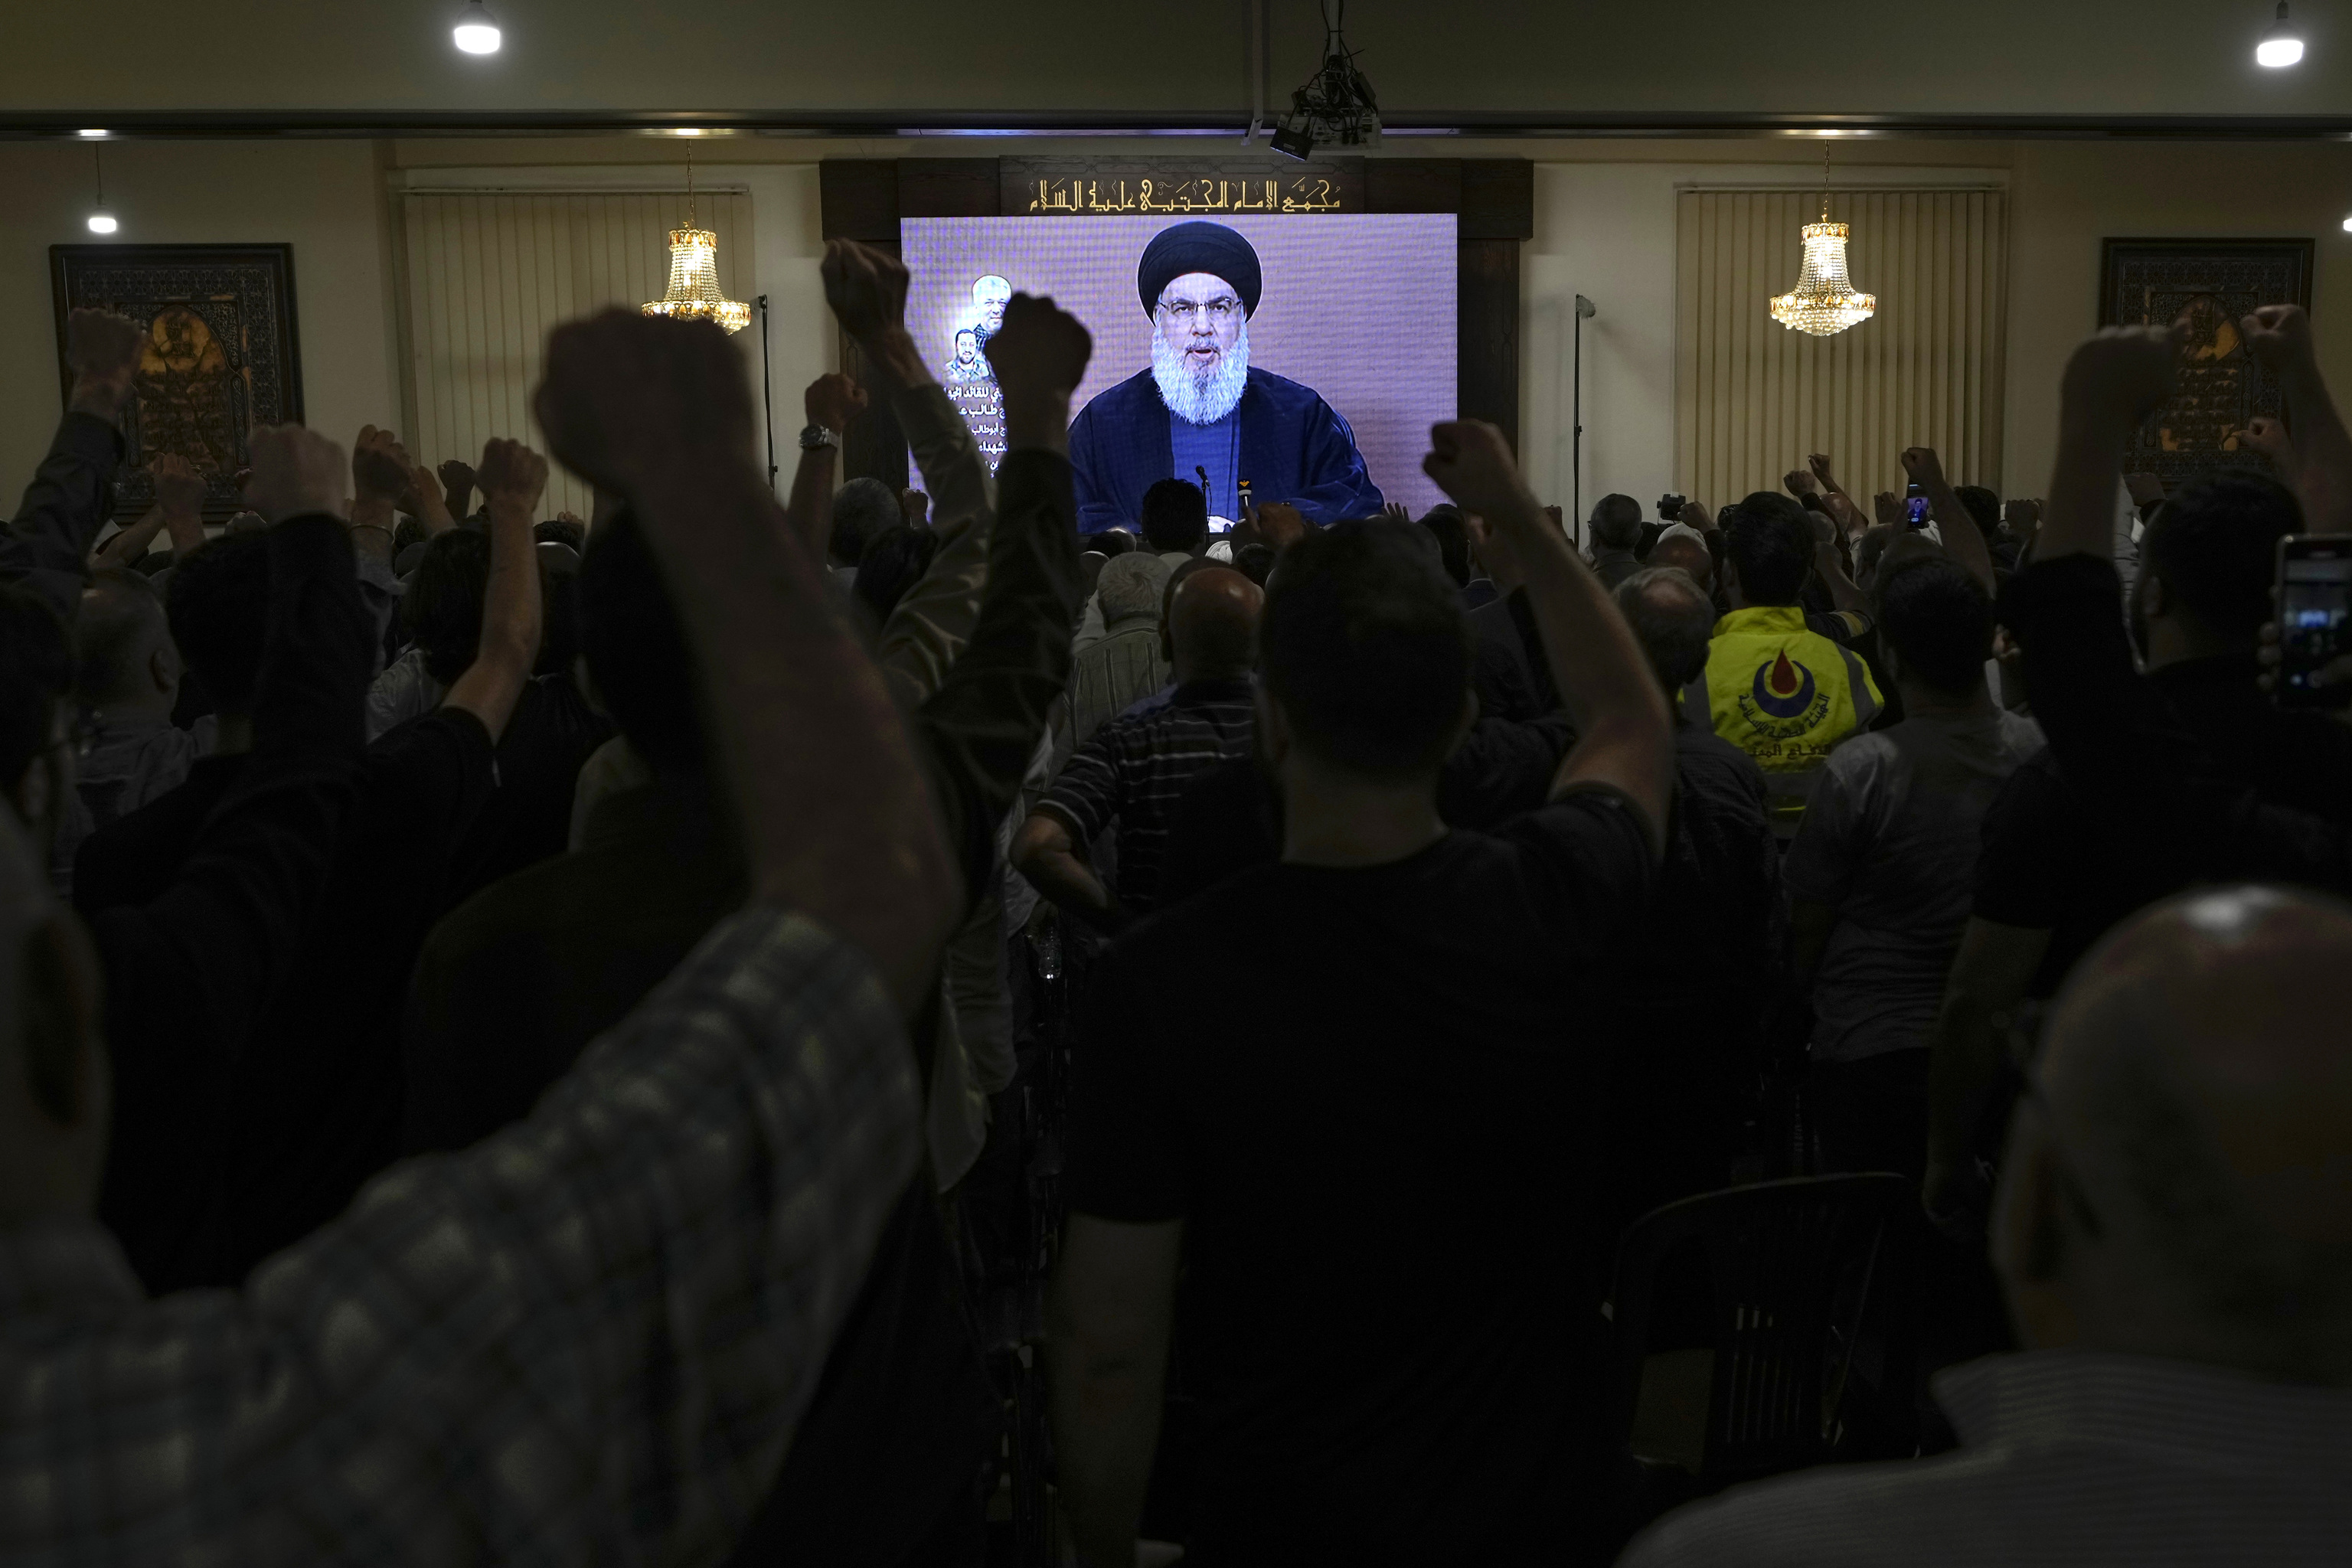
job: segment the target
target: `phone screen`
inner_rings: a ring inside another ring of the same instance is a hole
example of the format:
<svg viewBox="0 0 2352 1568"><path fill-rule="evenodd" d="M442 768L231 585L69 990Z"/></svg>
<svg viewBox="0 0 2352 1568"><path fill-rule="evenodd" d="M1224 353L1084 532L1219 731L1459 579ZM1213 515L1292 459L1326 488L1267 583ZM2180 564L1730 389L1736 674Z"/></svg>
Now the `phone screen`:
<svg viewBox="0 0 2352 1568"><path fill-rule="evenodd" d="M1929 510L1929 501L1916 484L1909 487L1906 501L1906 516L1909 527L1915 530L1922 529L1927 524Z"/></svg>
<svg viewBox="0 0 2352 1568"><path fill-rule="evenodd" d="M2352 647L2346 636L2346 622L2352 615L2352 539L2288 539L2282 542L2279 592L2280 665L2275 688L2280 707L2335 707L2352 702L2352 686L2315 686L2313 673Z"/></svg>

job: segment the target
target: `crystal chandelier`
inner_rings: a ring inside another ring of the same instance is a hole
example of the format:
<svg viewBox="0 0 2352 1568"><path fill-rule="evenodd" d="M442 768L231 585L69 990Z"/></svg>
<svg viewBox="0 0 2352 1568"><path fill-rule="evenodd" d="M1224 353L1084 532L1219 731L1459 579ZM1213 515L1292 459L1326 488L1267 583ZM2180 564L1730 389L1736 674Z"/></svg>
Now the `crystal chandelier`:
<svg viewBox="0 0 2352 1568"><path fill-rule="evenodd" d="M664 299L643 304L642 313L677 320L714 321L730 335L742 330L751 321L751 305L724 298L715 275L716 233L696 226L691 150L688 155L688 226L669 231L670 257L667 286Z"/></svg>
<svg viewBox="0 0 2352 1568"><path fill-rule="evenodd" d="M1815 336L1831 336L1872 317L1876 308L1876 296L1856 292L1849 279L1845 253L1850 226L1828 221L1828 148L1824 145L1824 184L1822 221L1802 226L1803 258L1798 283L1791 292L1770 299L1770 314L1786 327Z"/></svg>

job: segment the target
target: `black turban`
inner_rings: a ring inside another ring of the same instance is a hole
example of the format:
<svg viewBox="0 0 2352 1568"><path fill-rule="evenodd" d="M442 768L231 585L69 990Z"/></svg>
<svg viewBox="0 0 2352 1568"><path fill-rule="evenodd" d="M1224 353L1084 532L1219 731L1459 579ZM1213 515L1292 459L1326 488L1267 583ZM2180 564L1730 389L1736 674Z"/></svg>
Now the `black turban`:
<svg viewBox="0 0 2352 1568"><path fill-rule="evenodd" d="M1196 220L1175 225L1157 234L1145 248L1139 265L1138 286L1142 307L1148 317L1154 313L1160 292L1176 278L1196 272L1214 275L1230 284L1239 295L1246 317L1254 314L1262 291L1262 273L1257 253L1239 232L1216 223Z"/></svg>

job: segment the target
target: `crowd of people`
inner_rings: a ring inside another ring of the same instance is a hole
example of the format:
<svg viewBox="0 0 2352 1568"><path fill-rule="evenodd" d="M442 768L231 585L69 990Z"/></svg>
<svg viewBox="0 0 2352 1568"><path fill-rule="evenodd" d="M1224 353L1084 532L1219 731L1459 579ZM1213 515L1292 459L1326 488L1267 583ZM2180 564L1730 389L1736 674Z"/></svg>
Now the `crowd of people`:
<svg viewBox="0 0 2352 1568"><path fill-rule="evenodd" d="M1318 525L1275 502L1215 537L1201 487L1160 480L1125 525L1080 533L1067 437L1090 338L1050 300L1014 296L989 342L1008 449L993 470L902 324L907 273L888 254L834 241L823 279L865 378L820 377L787 502L760 473L741 366L718 329L613 311L555 331L533 406L549 455L508 439L427 468L389 431L253 430L240 514L210 527L188 463L152 457L153 509L112 529L141 333L120 316L73 313L68 409L0 543L0 1546L8 1563L530 1562L1263 1563L2323 1563L2352 1549L2352 1050L2334 966L2351 961L2352 725L2269 697L2274 558L2290 534L2352 532L2352 452L2299 308L2263 308L2242 330L2286 405L2243 437L2260 461L2154 489L2118 473L2129 435L2173 385L2177 334L2110 329L2067 366L2056 473L2039 501L1951 483L1932 449L1901 454L1927 513L1847 493L1827 455L1720 509L1606 497L1570 532L1489 424L1437 425L1423 468L1450 504ZM1902 1178L1822 1419L1843 1461L1724 1491L1700 1447L1668 1483L1614 1394L1633 1356L1644 1434L1678 1415L1658 1354L1727 1344L1705 1263L1641 1280L1651 1342L1624 1343L1619 1243L1664 1205L1866 1172ZM921 489L836 474L841 432L878 399L908 437ZM594 516L539 518L551 456L596 488Z"/></svg>

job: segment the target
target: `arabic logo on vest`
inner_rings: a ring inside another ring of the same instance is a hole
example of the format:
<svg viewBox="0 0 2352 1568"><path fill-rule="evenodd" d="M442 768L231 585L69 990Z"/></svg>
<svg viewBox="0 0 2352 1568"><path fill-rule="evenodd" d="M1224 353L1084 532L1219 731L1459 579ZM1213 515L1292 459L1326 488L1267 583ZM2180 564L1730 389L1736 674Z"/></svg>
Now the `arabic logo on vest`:
<svg viewBox="0 0 2352 1568"><path fill-rule="evenodd" d="M1791 719L1802 714L1813 700L1817 688L1814 677L1806 666L1790 660L1784 649L1770 663L1758 666L1751 694L1761 711L1775 718Z"/></svg>

